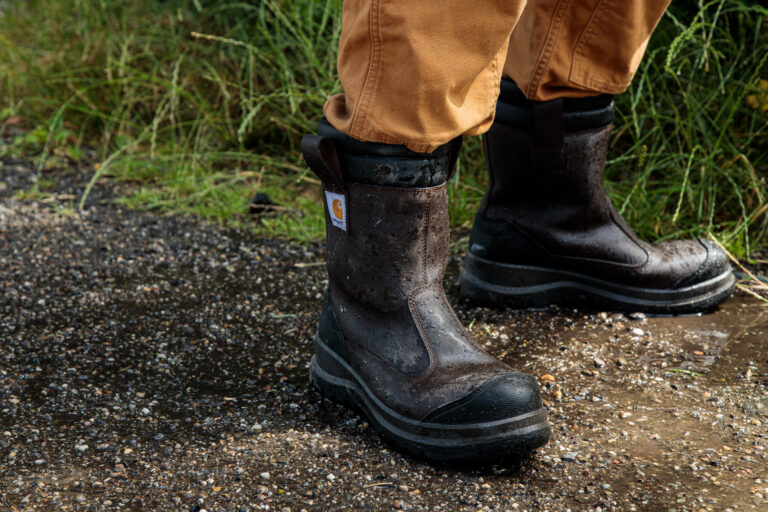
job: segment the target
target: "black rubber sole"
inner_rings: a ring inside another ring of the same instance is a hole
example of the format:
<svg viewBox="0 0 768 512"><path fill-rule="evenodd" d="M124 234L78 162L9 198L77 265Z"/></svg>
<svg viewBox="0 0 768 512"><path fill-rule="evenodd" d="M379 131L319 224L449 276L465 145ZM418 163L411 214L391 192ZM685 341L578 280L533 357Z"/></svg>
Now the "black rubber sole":
<svg viewBox="0 0 768 512"><path fill-rule="evenodd" d="M587 309L671 315L697 313L709 311L728 298L732 293L736 278L730 270L712 279L689 287L678 289L655 289L626 286L576 273L540 267L499 263L482 258L468 251L460 277L461 295L476 303L509 306L515 308L545 307L551 304L567 305Z"/></svg>
<svg viewBox="0 0 768 512"><path fill-rule="evenodd" d="M418 458L449 463L462 462L495 462L507 459L516 459L547 443L551 435L545 408L516 417L493 422L464 424L446 424L423 422L405 417L387 406L371 393L368 387L351 367L320 340L315 339L316 353L310 364L310 380L324 397L364 414L379 435L389 444L397 450Z"/></svg>

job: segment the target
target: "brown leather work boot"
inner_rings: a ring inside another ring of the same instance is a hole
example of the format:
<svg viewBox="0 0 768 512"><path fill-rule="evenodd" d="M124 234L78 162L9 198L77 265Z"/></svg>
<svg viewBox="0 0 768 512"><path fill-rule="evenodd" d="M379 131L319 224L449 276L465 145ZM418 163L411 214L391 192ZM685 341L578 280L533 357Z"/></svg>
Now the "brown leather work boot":
<svg viewBox="0 0 768 512"><path fill-rule="evenodd" d="M301 143L305 159L323 183L327 239L326 253L329 289L319 323L309 378L324 396L363 412L380 435L397 449L428 459L450 461L494 459L523 454L548 442L550 431L537 382L532 376L519 373L484 352L458 321L445 295L442 282L448 256L449 236L447 181L461 141L449 143L430 154L414 153L402 146L358 142L337 131L326 122L321 122L318 136L305 136Z"/></svg>
<svg viewBox="0 0 768 512"><path fill-rule="evenodd" d="M504 79L495 122L483 139L490 178L488 189L473 226L461 279L462 294L472 299L521 307L538 307L553 303L566 303L582 307L667 314L690 313L711 309L731 295L735 280L726 255L711 241L700 239L650 244L640 240L613 206L603 186L603 175L613 116L613 96L605 95L591 98L558 100L541 103L526 100L513 82Z"/></svg>

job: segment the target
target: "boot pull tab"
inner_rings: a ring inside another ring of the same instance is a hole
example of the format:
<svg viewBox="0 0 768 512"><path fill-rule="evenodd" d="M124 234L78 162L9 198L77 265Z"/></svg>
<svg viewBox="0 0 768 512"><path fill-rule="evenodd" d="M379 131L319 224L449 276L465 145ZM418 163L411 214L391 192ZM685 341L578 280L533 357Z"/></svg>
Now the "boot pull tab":
<svg viewBox="0 0 768 512"><path fill-rule="evenodd" d="M461 136L460 136L450 141L448 162L449 168L448 176L447 181L450 181L455 173L457 166L457 162L461 148L463 140Z"/></svg>
<svg viewBox="0 0 768 512"><path fill-rule="evenodd" d="M543 170L552 171L565 170L564 126L563 106L563 98L534 104L534 138L533 159L535 167Z"/></svg>
<svg viewBox="0 0 768 512"><path fill-rule="evenodd" d="M334 142L329 138L316 135L305 135L301 141L302 153L310 168L320 179L323 185L328 217L332 225L348 233L348 204L337 151Z"/></svg>
<svg viewBox="0 0 768 512"><path fill-rule="evenodd" d="M338 156L335 145L330 138L314 135L305 135L301 141L301 149L304 157L311 170L316 174L323 184L324 188L333 192L340 194L344 194L344 183L342 175Z"/></svg>

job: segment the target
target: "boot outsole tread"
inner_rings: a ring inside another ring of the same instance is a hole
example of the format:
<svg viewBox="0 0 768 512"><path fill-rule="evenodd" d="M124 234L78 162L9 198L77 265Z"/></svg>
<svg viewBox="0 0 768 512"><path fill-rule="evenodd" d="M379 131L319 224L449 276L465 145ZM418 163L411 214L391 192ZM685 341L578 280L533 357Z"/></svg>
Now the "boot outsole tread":
<svg viewBox="0 0 768 512"><path fill-rule="evenodd" d="M468 251L459 279L462 296L476 304L501 305L519 309L530 308L541 308L553 304L577 307L582 309L639 312L661 315L693 314L712 310L731 295L736 279L730 269L709 280L682 289L657 289L628 286L603 280L579 273L548 268L495 262L475 255Z"/></svg>

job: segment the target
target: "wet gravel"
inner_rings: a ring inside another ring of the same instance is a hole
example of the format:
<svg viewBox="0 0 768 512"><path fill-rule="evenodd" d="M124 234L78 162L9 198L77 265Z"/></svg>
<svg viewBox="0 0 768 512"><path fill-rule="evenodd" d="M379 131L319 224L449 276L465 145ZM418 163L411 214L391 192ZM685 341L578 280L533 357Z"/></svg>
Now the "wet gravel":
<svg viewBox="0 0 768 512"><path fill-rule="evenodd" d="M466 468L435 466L400 456L382 444L365 420L319 398L306 380L315 323L325 285L322 248L261 239L181 218L126 211L110 200L111 185L96 187L85 213L73 214L67 207L81 194L89 169L68 168L49 171L58 182L55 195L31 202L13 199L17 191L31 188L34 172L23 162L6 159L0 173L0 510L152 510L207 511L396 510L633 511L768 510L768 315L761 303L736 295L717 312L699 317L652 318L571 310L509 311L476 308L456 301L459 316L491 354L540 378L554 428L554 440L531 457L490 467ZM446 283L455 301L459 254L455 254Z"/></svg>

